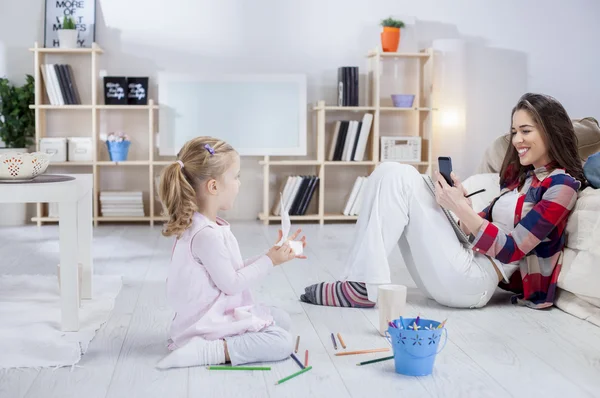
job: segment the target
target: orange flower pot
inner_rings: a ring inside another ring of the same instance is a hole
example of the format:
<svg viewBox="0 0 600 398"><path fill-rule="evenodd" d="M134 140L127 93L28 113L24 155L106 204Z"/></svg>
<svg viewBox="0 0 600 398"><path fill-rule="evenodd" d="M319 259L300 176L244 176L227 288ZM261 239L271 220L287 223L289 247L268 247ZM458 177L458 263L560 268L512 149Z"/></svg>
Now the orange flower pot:
<svg viewBox="0 0 600 398"><path fill-rule="evenodd" d="M381 40L382 48L384 52L396 52L398 48L400 39L400 28L388 27L383 27L383 31L381 34Z"/></svg>

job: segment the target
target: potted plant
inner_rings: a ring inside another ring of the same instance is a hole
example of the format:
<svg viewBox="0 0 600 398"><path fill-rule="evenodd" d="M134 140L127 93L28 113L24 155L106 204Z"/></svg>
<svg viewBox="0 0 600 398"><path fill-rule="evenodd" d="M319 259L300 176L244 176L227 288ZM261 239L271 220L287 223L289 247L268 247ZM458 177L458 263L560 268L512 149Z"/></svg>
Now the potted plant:
<svg viewBox="0 0 600 398"><path fill-rule="evenodd" d="M58 31L59 44L60 48L77 48L77 43L78 33L75 21L72 16L65 16L61 27Z"/></svg>
<svg viewBox="0 0 600 398"><path fill-rule="evenodd" d="M19 87L12 85L7 78L0 78L0 140L4 143L4 147L8 148L12 151L18 151L25 152L29 146L33 144L33 139L35 135L35 115L34 110L28 107L34 103L34 78L30 75L26 75L26 82L23 86Z"/></svg>
<svg viewBox="0 0 600 398"><path fill-rule="evenodd" d="M0 78L0 142L0 153L5 152L28 152L27 148L34 143L35 129L35 115L34 110L28 107L34 103L34 79L32 75L27 75L25 84L19 87L11 84L6 78ZM7 226L23 225L26 221L26 204L3 204L0 208L0 225Z"/></svg>
<svg viewBox="0 0 600 398"><path fill-rule="evenodd" d="M404 21L397 20L390 17L381 21L381 25L383 26L383 32L381 32L381 38L382 50L385 52L396 52L398 48L400 40L400 29L405 27Z"/></svg>
<svg viewBox="0 0 600 398"><path fill-rule="evenodd" d="M106 143L109 154L110 160L115 162L122 161L126 161L128 156L128 152L131 142L127 134L120 132L118 133L110 133L107 138Z"/></svg>

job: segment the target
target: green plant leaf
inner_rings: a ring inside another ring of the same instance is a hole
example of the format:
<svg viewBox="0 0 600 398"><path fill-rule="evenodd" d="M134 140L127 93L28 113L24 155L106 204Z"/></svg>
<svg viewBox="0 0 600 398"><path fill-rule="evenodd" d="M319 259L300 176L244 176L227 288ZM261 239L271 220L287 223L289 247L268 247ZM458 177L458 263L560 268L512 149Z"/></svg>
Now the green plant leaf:
<svg viewBox="0 0 600 398"><path fill-rule="evenodd" d="M381 21L381 26L388 27L400 28L404 28L405 26L404 22L400 20L393 19L392 17L389 17Z"/></svg>
<svg viewBox="0 0 600 398"><path fill-rule="evenodd" d="M12 85L7 78L0 78L0 138L8 148L26 148L30 146L34 143L35 129L35 111L28 106L34 104L34 78L30 75L26 75L26 81L24 85L19 87Z"/></svg>

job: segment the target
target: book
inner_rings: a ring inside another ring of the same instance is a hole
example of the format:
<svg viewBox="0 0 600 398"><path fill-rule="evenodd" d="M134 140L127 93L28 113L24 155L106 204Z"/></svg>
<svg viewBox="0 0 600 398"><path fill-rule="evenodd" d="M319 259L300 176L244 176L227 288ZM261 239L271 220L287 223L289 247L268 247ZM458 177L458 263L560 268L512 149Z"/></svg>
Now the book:
<svg viewBox="0 0 600 398"><path fill-rule="evenodd" d="M336 121L334 128L330 146L330 150L328 156L328 161L333 161L334 159L336 147L338 139L338 137L341 125L341 121Z"/></svg>
<svg viewBox="0 0 600 398"><path fill-rule="evenodd" d="M337 73L337 100L338 106L358 106L359 92L359 68L356 66L346 66L344 67L339 67Z"/></svg>
<svg viewBox="0 0 600 398"><path fill-rule="evenodd" d="M359 131L357 144L356 151L352 160L357 161L363 161L366 149L373 119L373 115L369 113L365 113L362 120Z"/></svg>
<svg viewBox="0 0 600 398"><path fill-rule="evenodd" d="M454 215L454 214L440 206L449 221L457 236L460 241L465 244L469 244L470 242L469 236L465 234L463 230L459 227L458 220ZM423 177L432 194L435 198L435 187L433 181L429 175L423 175Z"/></svg>

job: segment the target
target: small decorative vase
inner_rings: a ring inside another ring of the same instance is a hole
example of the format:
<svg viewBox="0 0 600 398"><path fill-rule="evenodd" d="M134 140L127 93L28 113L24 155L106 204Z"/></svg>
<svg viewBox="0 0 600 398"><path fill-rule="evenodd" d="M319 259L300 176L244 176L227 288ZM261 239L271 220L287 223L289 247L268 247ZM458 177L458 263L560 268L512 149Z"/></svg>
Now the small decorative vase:
<svg viewBox="0 0 600 398"><path fill-rule="evenodd" d="M383 27L383 32L381 32L381 38L382 50L385 52L396 52L398 48L400 39L400 28L388 27Z"/></svg>

